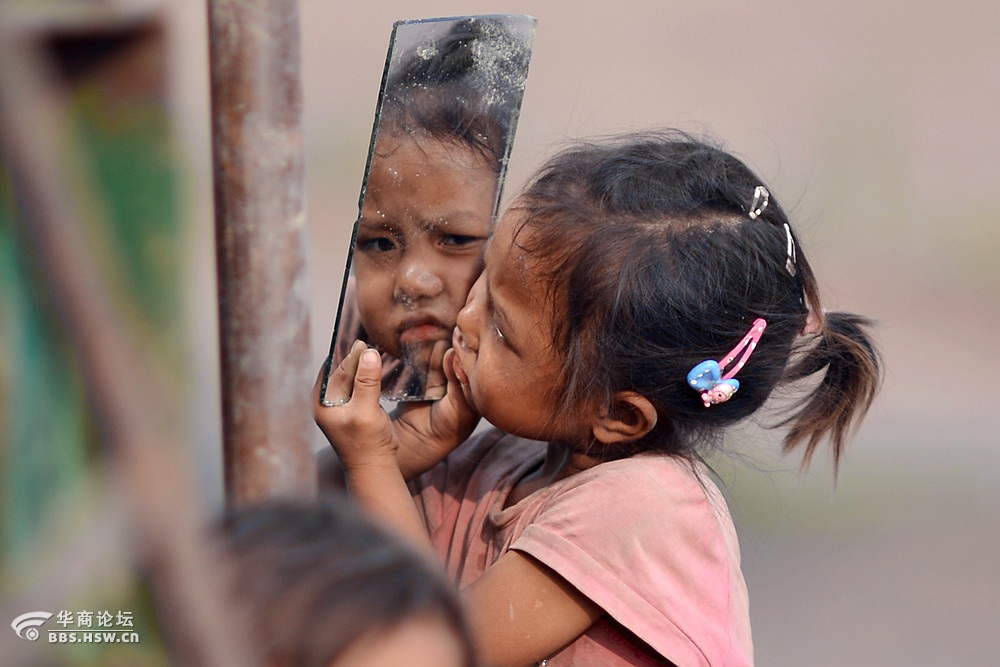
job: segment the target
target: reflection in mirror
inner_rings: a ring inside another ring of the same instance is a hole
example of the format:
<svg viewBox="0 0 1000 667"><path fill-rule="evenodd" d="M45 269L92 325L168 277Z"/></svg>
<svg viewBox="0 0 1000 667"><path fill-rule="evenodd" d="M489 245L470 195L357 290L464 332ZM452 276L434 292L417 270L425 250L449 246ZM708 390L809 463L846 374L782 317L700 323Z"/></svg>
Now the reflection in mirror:
<svg viewBox="0 0 1000 667"><path fill-rule="evenodd" d="M441 364L459 311L482 268L482 254L497 209L521 103L536 23L528 16L504 15L397 22L393 29L354 232L334 334L321 391L322 401L330 406L349 397L328 395L328 377L359 338L382 353L384 398L392 400L430 400L442 397L446 386Z"/></svg>

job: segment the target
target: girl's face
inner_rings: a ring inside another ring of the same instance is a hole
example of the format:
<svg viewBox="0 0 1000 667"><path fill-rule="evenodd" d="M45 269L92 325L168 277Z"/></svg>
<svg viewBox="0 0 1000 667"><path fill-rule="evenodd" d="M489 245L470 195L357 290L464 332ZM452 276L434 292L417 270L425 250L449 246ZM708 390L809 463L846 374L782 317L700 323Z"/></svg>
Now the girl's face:
<svg viewBox="0 0 1000 667"><path fill-rule="evenodd" d="M479 413L501 430L524 437L542 440L561 440L578 437L580 433L570 433L562 420L554 420L562 358L553 347L553 309L547 298L545 288L523 252L512 243L521 214L513 207L503 216L487 246L484 270L471 289L465 307L459 313L453 341L456 354L456 371L466 398Z"/></svg>
<svg viewBox="0 0 1000 667"><path fill-rule="evenodd" d="M450 339L458 311L464 303L469 289L481 270L483 248L489 233L498 176L477 153L463 146L430 138L420 142L405 134L379 137L378 153L373 155L359 227L354 262L360 315L363 325L380 349L418 365L427 365L434 342Z"/></svg>

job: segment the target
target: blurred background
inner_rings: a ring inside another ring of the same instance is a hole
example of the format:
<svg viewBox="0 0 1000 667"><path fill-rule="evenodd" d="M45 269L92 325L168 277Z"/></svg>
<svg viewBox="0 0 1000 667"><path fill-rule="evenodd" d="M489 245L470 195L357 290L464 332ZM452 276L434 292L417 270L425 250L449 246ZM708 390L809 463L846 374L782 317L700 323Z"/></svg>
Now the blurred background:
<svg viewBox="0 0 1000 667"><path fill-rule="evenodd" d="M740 530L758 665L995 665L1000 651L1000 484L1000 413L995 406L1000 322L1000 81L1000 5L980 0L916 3L888 0L812 4L773 0L750 2L445 1L344 3L301 0L301 25L312 354L318 371L328 348L391 24L397 19L486 13L526 13L538 17L538 32L506 188L508 200L546 157L571 138L667 126L716 137L760 172L790 214L820 281L826 306L874 316L887 367L884 389L850 447L837 481L822 455L802 474L797 459L778 456L777 436L752 427L730 438L739 455L716 462ZM73 44L59 46L80 144L89 186L103 192L105 228L89 232L132 325L164 363L179 391L194 483L210 508L222 500L206 12L202 2L26 2L25 25L42 34L67 18L66 6L110 7L104 18L138 33L128 42L146 58L147 73L103 71L95 80L75 80ZM73 514L102 482L73 364L12 224L14 189L3 177L0 207L0 379L4 585L19 592L33 585L32 567L42 559L59 560L60 541L45 535L74 533ZM162 661L153 638L137 652L63 651L49 647L48 664L157 664ZM106 566L110 574L61 605L86 607L97 596L141 609L144 598L121 568Z"/></svg>

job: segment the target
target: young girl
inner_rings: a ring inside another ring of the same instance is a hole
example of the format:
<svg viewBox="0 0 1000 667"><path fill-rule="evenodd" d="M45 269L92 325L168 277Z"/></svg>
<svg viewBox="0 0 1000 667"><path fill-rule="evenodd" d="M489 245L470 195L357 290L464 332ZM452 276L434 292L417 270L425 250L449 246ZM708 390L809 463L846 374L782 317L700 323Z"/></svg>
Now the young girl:
<svg viewBox="0 0 1000 667"><path fill-rule="evenodd" d="M371 510L435 551L466 595L478 651L486 665L752 665L748 603L735 532L725 502L709 477L701 455L718 442L723 429L759 411L775 387L821 373L820 381L786 418L785 451L804 445L805 464L826 437L838 462L850 429L867 410L879 382L879 359L861 317L822 311L814 275L780 205L751 170L726 152L677 132L628 136L569 149L549 162L503 216L487 246L484 269L458 319L446 365L447 396L433 405L410 406L392 422L378 407L378 355L358 345L330 382L343 406L316 409L316 420L338 452L350 490ZM463 443L479 414L497 427Z"/></svg>

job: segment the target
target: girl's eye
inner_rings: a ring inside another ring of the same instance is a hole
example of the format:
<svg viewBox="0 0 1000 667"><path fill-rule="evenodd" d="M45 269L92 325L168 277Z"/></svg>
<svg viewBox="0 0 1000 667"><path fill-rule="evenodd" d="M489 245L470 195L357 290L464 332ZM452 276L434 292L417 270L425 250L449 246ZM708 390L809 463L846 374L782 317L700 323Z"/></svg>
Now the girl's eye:
<svg viewBox="0 0 1000 667"><path fill-rule="evenodd" d="M442 244L446 246L457 247L463 247L474 243L481 240L480 237L468 235L456 235L451 234L442 236Z"/></svg>
<svg viewBox="0 0 1000 667"><path fill-rule="evenodd" d="M502 342L506 342L505 337L499 326L495 320L491 323L498 338Z"/></svg>
<svg viewBox="0 0 1000 667"><path fill-rule="evenodd" d="M362 252L379 253L383 253L390 252L396 249L396 243L389 237L377 237L369 239L358 239L358 247Z"/></svg>

